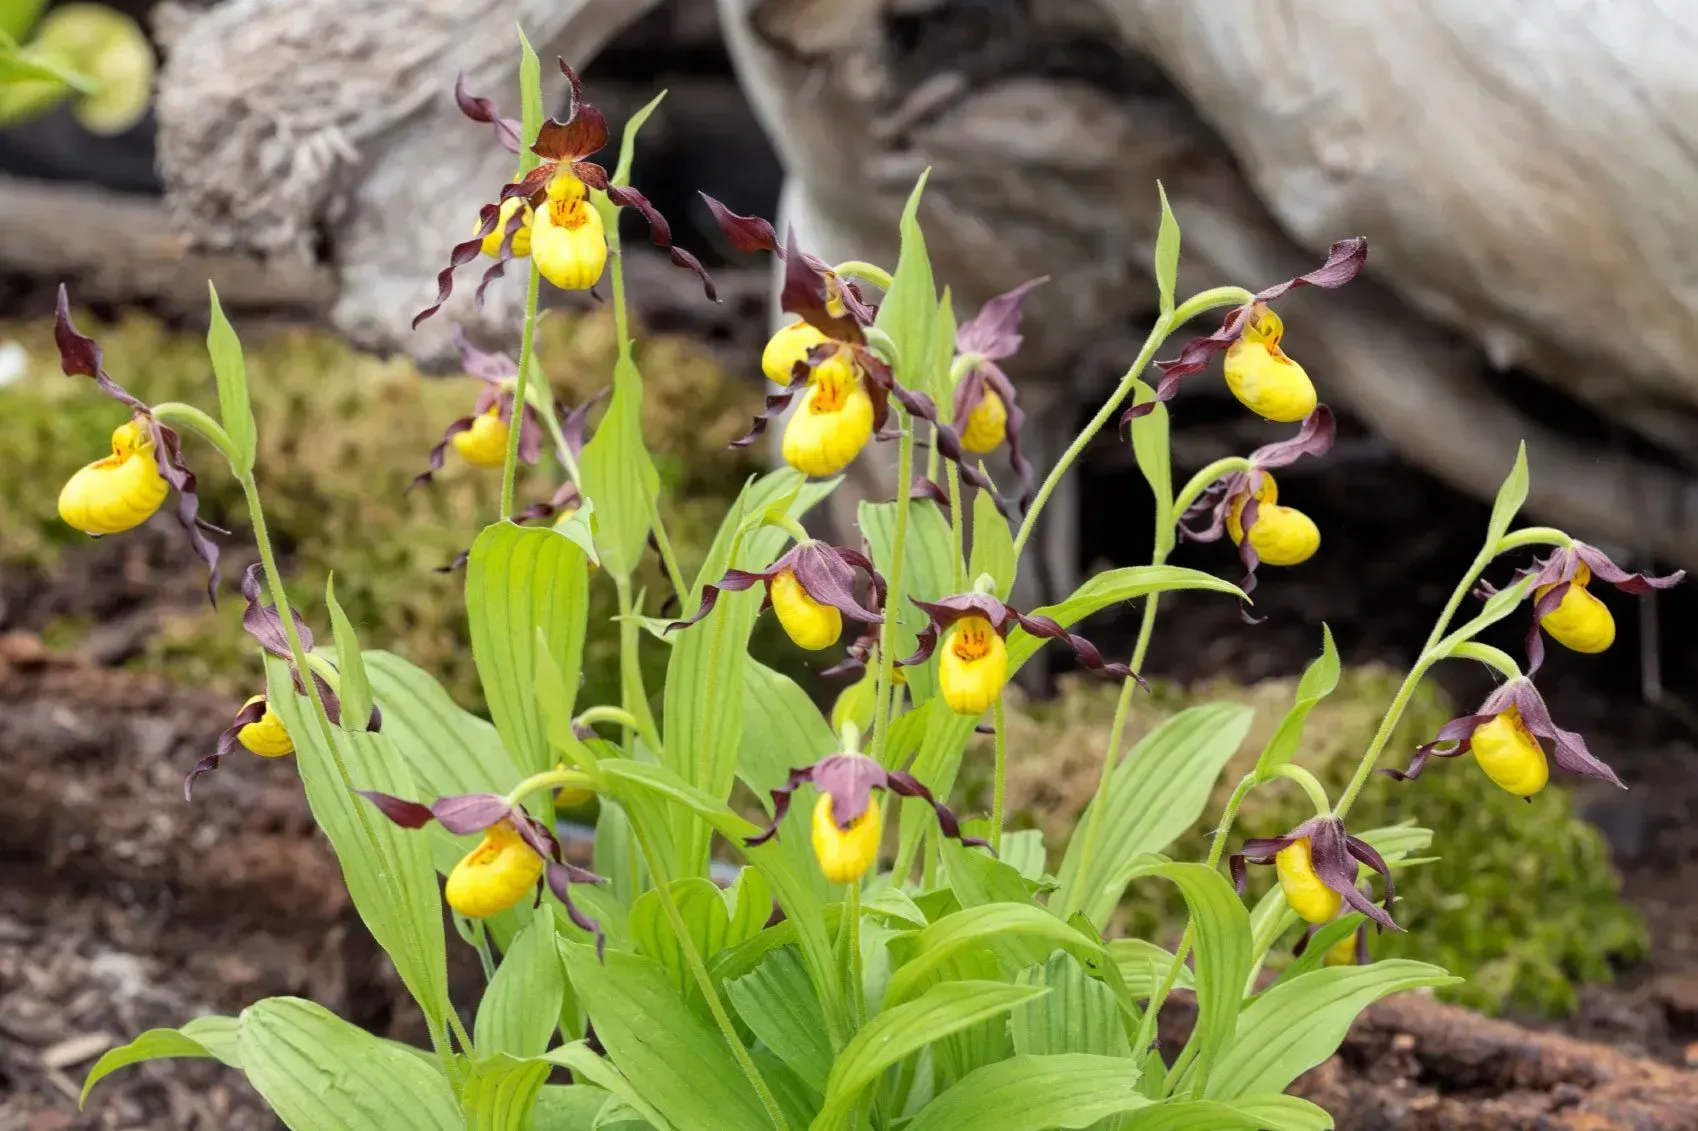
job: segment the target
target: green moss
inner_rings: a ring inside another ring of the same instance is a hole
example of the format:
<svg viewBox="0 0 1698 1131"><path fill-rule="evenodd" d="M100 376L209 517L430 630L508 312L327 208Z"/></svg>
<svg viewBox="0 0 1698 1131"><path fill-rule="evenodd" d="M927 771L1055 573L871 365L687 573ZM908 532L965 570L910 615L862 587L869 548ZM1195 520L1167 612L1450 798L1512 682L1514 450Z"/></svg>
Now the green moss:
<svg viewBox="0 0 1698 1131"><path fill-rule="evenodd" d="M1578 985L1609 980L1613 964L1643 956L1647 942L1644 923L1619 897L1619 884L1600 833L1577 816L1569 792L1553 785L1528 804L1491 786L1468 760L1439 761L1414 784L1375 776L1351 812L1351 826L1362 830L1412 820L1434 832L1433 862L1399 871L1397 917L1408 933L1370 938L1375 957L1412 957L1441 964L1469 980L1440 994L1490 1012L1518 1009L1558 1015L1574 1009ZM1056 700L1020 712L1010 720L1010 738L1012 755L1009 792L1018 820L1044 829L1050 845L1059 847L1093 789L1115 701L1115 689L1071 681ZM1227 793L1250 765L1293 699L1294 681L1278 679L1246 688L1220 682L1190 690L1158 685L1154 695L1138 697L1127 731L1136 737L1186 705L1224 698L1256 707L1256 722L1200 823L1170 850L1177 859L1203 859ZM1336 692L1310 715L1301 758L1337 796L1373 733L1402 676L1370 667L1346 672ZM1240 836L1278 835L1311 815L1301 791L1278 782L1252 794L1241 811ZM1388 747L1387 764L1398 765L1455 712L1442 693L1429 685L1418 691ZM1124 910L1129 933L1176 936L1183 906L1142 891ZM983 776L989 750L973 755L975 775Z"/></svg>
<svg viewBox="0 0 1698 1131"><path fill-rule="evenodd" d="M355 352L333 334L307 328L242 328L260 438L258 476L274 538L287 563L289 589L311 623L321 628L324 578L335 569L338 595L369 647L393 648L436 673L463 704L481 705L466 635L460 576L433 573L467 545L496 509L500 476L451 461L432 487L406 490L448 421L469 411L478 387L469 378L426 379L404 358L380 359ZM125 412L86 381L61 375L47 323L0 326L0 332L25 346L31 364L22 381L0 389L0 449L6 452L7 475L0 476L0 563L50 570L61 555L88 547L88 539L59 522L54 505L60 484L79 466L104 454ZM758 408L759 385L727 375L699 348L665 337L644 342L637 356L646 378L645 431L665 478L668 529L687 574L692 575L727 503L756 465L724 448ZM113 376L145 401L184 400L212 409L215 395L202 336L171 331L151 317L135 314L104 326L84 314L79 324L100 341ZM147 642L141 663L185 681L243 694L258 672L252 643L239 629L239 604L228 599L218 611L188 605ZM560 398L575 404L608 382L615 352L609 317L547 317L540 328L539 354ZM240 491L206 446L190 439L187 453L202 482L203 515L238 533L221 541L232 565L253 560ZM593 586L592 627L586 662L591 701L618 697L613 586L603 577ZM650 612L668 588L652 558L636 586L648 589ZM553 469L521 478L520 499L545 498ZM645 648L650 690L658 690L664 648ZM52 629L62 643L83 626L68 621Z"/></svg>

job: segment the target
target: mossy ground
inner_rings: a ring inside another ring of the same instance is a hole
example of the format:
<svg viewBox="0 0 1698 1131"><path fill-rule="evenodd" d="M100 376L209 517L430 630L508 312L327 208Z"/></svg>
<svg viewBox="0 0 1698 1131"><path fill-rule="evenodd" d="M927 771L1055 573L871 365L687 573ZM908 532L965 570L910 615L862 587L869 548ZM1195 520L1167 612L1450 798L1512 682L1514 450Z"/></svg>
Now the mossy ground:
<svg viewBox="0 0 1698 1131"><path fill-rule="evenodd" d="M392 648L437 673L462 703L481 706L467 641L460 578L433 572L466 546L496 509L497 476L451 463L431 488L406 490L446 422L468 411L477 387L469 378L425 379L406 360L363 356L323 331L276 328L244 331L250 383L260 426L259 474L273 531L287 565L290 592L312 624L323 627L322 592L329 573L366 646ZM1376 955L1418 955L1468 976L1450 995L1491 1010L1514 1006L1556 1013L1572 1008L1577 984L1609 978L1611 961L1640 954L1646 939L1640 919L1621 902L1602 839L1576 816L1565 790L1549 788L1529 806L1489 786L1469 763L1442 762L1414 785L1375 779L1352 814L1363 829L1412 818L1435 831L1435 862L1401 873L1399 917L1410 933L1374 939ZM78 467L103 454L124 411L88 383L61 375L47 324L0 327L31 360L23 379L0 389L0 566L50 571L61 555L86 551L88 540L56 519L57 488ZM665 482L665 517L686 574L691 576L728 500L758 464L725 448L759 405L760 385L726 373L689 341L661 338L644 341L637 356L646 380L645 430ZM1011 805L1019 820L1044 828L1054 850L1090 794L1113 709L1113 689L1064 679L1059 698L1010 715ZM213 383L200 335L172 332L150 317L132 313L115 324L79 323L101 341L111 374L145 400L180 399L211 406ZM147 641L137 662L188 682L244 696L259 673L254 648L239 626L239 603L228 598L217 612L190 602ZM1396 677L1382 671L1352 671L1310 718L1301 759L1335 790L1347 777L1391 696ZM1243 687L1223 683L1185 691L1167 686L1137 698L1127 734L1134 737L1191 702L1227 697L1256 705L1258 721L1202 823L1172 848L1176 858L1201 858L1220 802L1291 702L1290 680ZM576 404L607 382L615 345L607 317L545 318L538 353L559 397ZM241 493L207 448L191 440L190 457L201 477L206 516L237 533L222 540L233 565L251 560ZM585 702L616 699L616 638L611 584L594 584ZM1278 785L1252 796L1239 826L1247 835L1277 834L1307 816L1301 794ZM1419 693L1389 750L1406 753L1452 713L1440 694ZM1160 934L1178 919L1178 903L1129 905L1127 927ZM93 626L73 615L48 626L48 640L69 647ZM535 472L520 481L520 498L546 497L553 479ZM988 779L989 745L970 753L968 786ZM755 646L765 658L785 651L767 617ZM654 613L666 584L652 561L642 579ZM664 649L644 649L650 690L659 690ZM168 517L153 522L175 535Z"/></svg>
<svg viewBox="0 0 1698 1131"><path fill-rule="evenodd" d="M469 412L478 387L470 377L425 378L406 359L360 355L330 333L290 326L244 332L249 381L260 430L258 473L272 535L287 566L290 595L311 623L323 626L323 583L334 569L337 594L369 647L392 648L437 673L463 704L481 705L466 635L460 576L433 572L465 548L498 507L499 473L473 469L452 457L431 486L407 489L448 421ZM0 389L0 450L6 453L0 484L0 566L50 570L60 555L89 546L89 539L60 522L54 509L58 487L78 466L104 455L125 411L86 381L61 374L48 324L0 325L0 339L18 341L30 359L23 379ZM692 575L726 505L745 477L760 470L753 457L725 449L759 407L760 386L727 374L706 352L682 339L662 337L642 342L637 356L647 383L644 425L663 478L667 526L687 575ZM212 408L213 384L204 344L198 334L173 332L147 315L131 314L104 326L84 314L78 324L102 344L109 373L144 401L184 400ZM239 604L229 599L216 611L198 606L171 617L146 643L139 662L186 681L242 693L258 672L252 643L239 628ZM559 399L576 404L607 384L616 348L610 317L547 317L539 329L539 356ZM204 516L237 533L219 540L233 565L253 559L241 491L208 447L191 438L187 454L200 479ZM613 590L604 579L593 587L596 606L586 668L592 686L617 687ZM549 468L522 475L516 492L520 501L547 498L559 472ZM648 590L651 613L668 587L653 563L635 585ZM87 624L68 617L46 633L60 645L74 642ZM657 688L663 649L652 647L650 687ZM161 515L152 523L174 534L171 518Z"/></svg>
<svg viewBox="0 0 1698 1131"><path fill-rule="evenodd" d="M1441 995L1492 1012L1514 1009L1554 1015L1572 1011L1580 984L1610 980L1613 965L1642 957L1648 944L1644 922L1620 897L1618 880L1601 834L1576 814L1569 792L1555 784L1527 803L1492 786L1469 759L1437 762L1416 782L1400 783L1376 774L1350 813L1351 826L1363 830L1411 820L1434 831L1432 862L1399 870L1396 916L1408 933L1370 936L1374 957L1413 957L1443 965L1468 980ZM1068 677L1055 700L1022 709L1009 720L1009 804L1019 820L1043 830L1054 855L1093 791L1116 700L1115 688ZM1255 723L1219 782L1203 820L1168 851L1177 859L1203 859L1228 793L1253 762L1294 698L1295 679L1280 679L1245 687L1221 680L1186 690L1158 683L1152 696L1138 696L1127 726L1128 744L1177 711L1200 702L1227 700L1247 703L1256 709ZM1402 676L1377 667L1345 671L1338 688L1309 716L1299 761L1315 772L1335 797L1353 772ZM1303 793L1287 783L1274 783L1249 795L1236 826L1242 836L1277 836L1313 814ZM1427 684L1418 691L1387 748L1387 764L1398 765L1456 712L1441 691ZM1183 907L1177 899L1165 903L1151 889L1126 905L1124 927L1133 934L1177 935ZM990 745L984 740L969 755L978 779L989 775ZM1271 869L1252 869L1253 884L1266 885Z"/></svg>

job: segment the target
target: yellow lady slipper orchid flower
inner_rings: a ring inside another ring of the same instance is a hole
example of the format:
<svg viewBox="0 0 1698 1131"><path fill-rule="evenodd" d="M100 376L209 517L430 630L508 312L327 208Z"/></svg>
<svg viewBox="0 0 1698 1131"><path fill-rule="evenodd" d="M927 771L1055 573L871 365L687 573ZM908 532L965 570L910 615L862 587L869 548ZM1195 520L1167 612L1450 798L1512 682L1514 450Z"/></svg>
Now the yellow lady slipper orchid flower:
<svg viewBox="0 0 1698 1131"><path fill-rule="evenodd" d="M513 258L524 258L530 254L532 225L534 216L531 206L523 199L515 197L501 203L498 222L492 232L482 237L481 250L484 255L493 258L499 258L509 224L514 214L523 211L523 217L520 227L514 232L509 246Z"/></svg>
<svg viewBox="0 0 1698 1131"><path fill-rule="evenodd" d="M836 643L842 632L842 615L837 608L817 601L808 593L793 571L786 569L774 576L769 584L769 599L785 632L798 646L811 651L821 650Z"/></svg>
<svg viewBox="0 0 1698 1131"><path fill-rule="evenodd" d="M1242 338L1227 348L1224 370L1227 385L1236 398L1254 413L1268 420L1288 423L1301 421L1315 409L1319 400L1313 384L1303 368L1280 351L1277 345Z"/></svg>
<svg viewBox="0 0 1698 1131"><path fill-rule="evenodd" d="M1388 912L1395 899L1395 886L1389 865L1382 855L1368 843L1350 834L1341 819L1330 814L1319 814L1279 837L1247 839L1228 863L1235 886L1242 895L1246 879L1245 862L1275 865L1277 878L1288 905L1304 920L1316 926L1333 920L1346 904L1385 929L1401 930ZM1358 885L1359 871L1363 865L1380 875L1384 889L1384 899L1377 905Z"/></svg>
<svg viewBox="0 0 1698 1131"><path fill-rule="evenodd" d="M1612 769L1590 753L1583 736L1556 725L1542 696L1527 676L1508 679L1489 695L1474 713L1449 720L1432 740L1419 746L1406 769L1385 771L1397 780L1410 780L1420 775L1429 759L1458 757L1472 750L1480 767L1494 783L1514 795L1528 798L1540 791L1548 780L1550 761L1561 769L1626 787ZM1544 745L1550 743L1548 756Z"/></svg>
<svg viewBox="0 0 1698 1131"><path fill-rule="evenodd" d="M1515 796L1531 797L1544 788L1549 778L1548 762L1542 746L1523 721L1517 707L1512 704L1509 708L1476 728L1471 739L1472 751L1479 766L1496 785Z"/></svg>
<svg viewBox="0 0 1698 1131"><path fill-rule="evenodd" d="M1330 947L1323 958L1323 964L1330 967L1362 965L1366 961L1365 938L1365 930L1359 927L1357 931L1348 934Z"/></svg>
<svg viewBox="0 0 1698 1131"><path fill-rule="evenodd" d="M267 703L262 717L258 721L245 724L237 732L237 738L241 745L258 756L270 758L286 756L294 752L293 743L283 723L273 709ZM247 700L244 707L266 702L264 695L256 695Z"/></svg>
<svg viewBox="0 0 1698 1131"><path fill-rule="evenodd" d="M509 821L503 821L488 828L480 844L455 865L445 884L445 899L455 911L468 918L483 919L514 906L534 889L543 872L545 862L542 857L521 838Z"/></svg>
<svg viewBox="0 0 1698 1131"><path fill-rule="evenodd" d="M874 791L886 790L902 797L921 800L933 809L943 835L958 839L963 846L989 846L985 840L963 835L956 815L933 796L927 787L907 772L888 770L875 760L859 753L836 753L791 772L786 784L772 791L773 809L768 826L744 842L747 847L757 847L773 839L788 813L794 791L809 782L821 792L812 817L812 843L824 876L833 883L852 883L863 877L876 861L882 828Z"/></svg>
<svg viewBox="0 0 1698 1131"><path fill-rule="evenodd" d="M845 350L820 364L786 427L782 443L783 458L792 467L810 477L829 477L848 467L872 437L874 429L874 405Z"/></svg>
<svg viewBox="0 0 1698 1131"><path fill-rule="evenodd" d="M453 435L450 440L456 451L472 466L486 469L503 467L509 439L510 425L503 419L500 405L494 405L474 418L470 429Z"/></svg>
<svg viewBox="0 0 1698 1131"><path fill-rule="evenodd" d="M1342 907L1342 895L1324 882L1314 869L1310 838L1304 837L1282 849L1275 855L1275 867L1279 883L1289 906L1305 921L1318 924L1334 919Z"/></svg>
<svg viewBox="0 0 1698 1131"><path fill-rule="evenodd" d="M984 454L994 451L1005 439L1008 417L1007 407L996 391L987 388L961 425L960 439L962 448L972 453Z"/></svg>
<svg viewBox="0 0 1698 1131"><path fill-rule="evenodd" d="M1317 552L1320 542L1320 533L1316 524L1302 512L1277 504L1277 486L1272 476L1264 471L1261 476L1261 485L1253 492L1258 506L1248 534L1250 545L1261 562L1273 566L1293 566L1306 561ZM1246 536L1241 519L1251 496L1246 494L1235 499L1226 519L1227 531L1235 544L1242 544Z"/></svg>
<svg viewBox="0 0 1698 1131"><path fill-rule="evenodd" d="M876 861L882 832L882 819L880 805L870 802L861 814L841 829L833 815L833 802L830 793L821 793L813 811L812 838L814 850L825 878L832 883L852 883L861 879Z"/></svg>
<svg viewBox="0 0 1698 1131"><path fill-rule="evenodd" d="M598 282L606 265L608 250L604 226L600 214L587 199L584 183L566 173L550 183L545 203L536 212L531 225L530 250L533 259L541 275L562 290L587 290Z"/></svg>
<svg viewBox="0 0 1698 1131"><path fill-rule="evenodd" d="M1607 650L1615 641L1616 627L1610 609L1587 588L1592 575L1585 562L1577 564L1575 575L1555 609L1545 614L1540 622L1543 629L1564 646L1576 652L1594 654ZM1546 585L1535 588L1535 600L1543 597L1556 586Z"/></svg>
<svg viewBox="0 0 1698 1131"><path fill-rule="evenodd" d="M64 484L58 499L58 513L67 524L90 535L107 535L130 530L142 524L158 510L167 496L169 486L157 467L154 438L144 420L131 419L112 433L112 454L81 468Z"/></svg>
<svg viewBox="0 0 1698 1131"><path fill-rule="evenodd" d="M977 716L989 709L1003 690L1008 678L1008 657L1005 639L984 616L972 615L958 620L948 631L941 642L938 675L939 692L950 709L958 714Z"/></svg>
<svg viewBox="0 0 1698 1131"><path fill-rule="evenodd" d="M806 360L810 351L816 346L832 340L806 320L799 318L776 332L769 340L762 353L761 364L763 372L770 381L782 386L790 385L795 364Z"/></svg>

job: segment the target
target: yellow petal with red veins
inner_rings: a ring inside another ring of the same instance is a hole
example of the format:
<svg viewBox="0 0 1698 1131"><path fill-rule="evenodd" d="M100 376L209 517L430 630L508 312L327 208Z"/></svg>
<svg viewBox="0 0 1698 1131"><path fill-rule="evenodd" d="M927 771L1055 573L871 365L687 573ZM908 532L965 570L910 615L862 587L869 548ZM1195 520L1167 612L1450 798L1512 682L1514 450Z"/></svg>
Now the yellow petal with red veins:
<svg viewBox="0 0 1698 1131"><path fill-rule="evenodd" d="M1312 382L1302 367L1265 342L1242 338L1228 347L1225 360L1225 379L1230 390L1247 408L1266 419L1278 422L1298 422L1307 417L1317 406L1317 395Z"/></svg>
<svg viewBox="0 0 1698 1131"><path fill-rule="evenodd" d="M987 388L979 401L969 412L960 432L961 445L966 451L983 454L993 451L1002 443L1006 435L1007 408L1000 396L993 390Z"/></svg>
<svg viewBox="0 0 1698 1131"><path fill-rule="evenodd" d="M1314 869L1310 841L1305 836L1278 852L1275 857L1276 874L1288 904L1305 921L1316 924L1325 923L1336 917L1342 905L1342 896L1323 881Z"/></svg>
<svg viewBox="0 0 1698 1131"><path fill-rule="evenodd" d="M824 649L836 643L842 632L842 617L838 608L818 602L806 592L792 571L786 569L773 577L769 590L771 604L788 636L800 647L812 651Z"/></svg>
<svg viewBox="0 0 1698 1131"><path fill-rule="evenodd" d="M509 424L500 417L499 406L492 406L489 410L474 418L471 428L452 437L451 442L457 452L471 465L481 468L496 468L504 465L509 438Z"/></svg>
<svg viewBox="0 0 1698 1131"><path fill-rule="evenodd" d="M1005 641L985 617L969 616L957 621L945 634L939 649L938 688L947 706L956 713L976 717L982 714L993 705L1006 684L1008 676L1008 655Z"/></svg>
<svg viewBox="0 0 1698 1131"><path fill-rule="evenodd" d="M825 477L837 474L852 462L872 437L874 409L871 400L856 378L845 381L826 374L822 365L816 372L816 382L807 387L800 402L787 423L782 442L783 457L790 466L811 477Z"/></svg>
<svg viewBox="0 0 1698 1131"><path fill-rule="evenodd" d="M554 285L562 290L587 290L598 282L606 265L608 250L602 219L596 209L581 195L564 194L557 201L552 185L549 200L536 214L532 222L530 254L540 273Z"/></svg>
<svg viewBox="0 0 1698 1131"><path fill-rule="evenodd" d="M833 815L831 795L822 793L815 805L812 820L812 840L815 853L825 878L832 883L851 883L860 880L876 862L882 829L880 808L876 801L870 801L865 811L845 829L840 829Z"/></svg>
<svg viewBox="0 0 1698 1131"><path fill-rule="evenodd" d="M455 865L445 884L445 899L455 911L466 917L481 919L511 908L531 893L543 873L544 861L518 834L509 823L504 821L487 829L481 843Z"/></svg>
<svg viewBox="0 0 1698 1131"><path fill-rule="evenodd" d="M1526 727L1517 709L1512 707L1475 729L1472 736L1471 748L1477 763L1496 785L1515 796L1532 797L1548 783L1549 771L1547 758L1537 739Z"/></svg>
<svg viewBox="0 0 1698 1131"><path fill-rule="evenodd" d="M151 433L144 423L133 420L117 428L112 435L112 454L80 469L64 485L58 499L58 513L67 524L86 533L96 535L115 534L135 528L152 516L164 502L169 488L157 466Z"/></svg>

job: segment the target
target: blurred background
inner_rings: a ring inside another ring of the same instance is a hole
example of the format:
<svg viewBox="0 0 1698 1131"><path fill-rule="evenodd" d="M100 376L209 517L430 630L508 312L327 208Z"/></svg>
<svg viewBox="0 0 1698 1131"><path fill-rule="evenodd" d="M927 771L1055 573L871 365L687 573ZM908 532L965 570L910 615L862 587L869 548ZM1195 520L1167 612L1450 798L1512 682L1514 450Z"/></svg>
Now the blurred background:
<svg viewBox="0 0 1698 1131"><path fill-rule="evenodd" d="M1281 474L1281 497L1317 519L1323 551L1300 568L1261 572L1256 626L1203 596L1165 603L1133 734L1199 698L1230 696L1262 707L1243 756L1253 758L1329 624L1350 671L1312 721L1310 761L1325 778L1345 775L1482 535L1490 498L1524 438L1534 478L1526 519L1560 525L1638 569L1698 568L1698 288L1695 12L1616 3L1542 21L1513 3L1180 0L237 0L217 3L0 4L0 1129L273 1126L239 1080L175 1063L115 1077L80 1117L73 1100L87 1063L130 1033L279 992L311 996L374 1030L415 1038L401 991L354 917L288 763L233 762L182 804L179 784L259 678L233 587L207 609L197 564L168 520L97 543L60 524L53 503L66 476L102 453L122 411L59 371L50 313L61 280L116 378L144 399L210 400L205 283L211 278L243 336L261 430L260 467L295 597L314 621L328 570L365 640L438 671L460 702L479 708L456 575L438 574L489 517L497 485L467 467L403 491L472 385L454 371L449 326L514 349L524 284L515 271L473 309L469 274L446 311L414 334L408 324L512 159L453 105L454 76L517 115L515 20L546 59L564 55L615 128L663 87L669 96L643 131L632 177L716 277L718 305L649 248L639 219L625 231L649 434L672 500L669 526L691 571L726 504L765 453L725 449L761 405L760 349L772 327L770 262L728 249L696 194L788 224L826 260L895 261L895 220L917 174L932 169L921 223L959 315L1033 275L1053 277L1027 301L1026 347L1012 366L1042 468L1113 389L1156 315L1149 273L1161 178L1184 232L1180 292L1231 283L1258 289L1315 266L1333 238L1368 236L1369 268L1350 288L1283 301L1286 344L1342 418L1337 447ZM1418 953L1469 976L1461 1002L1677 1064L1698 1061L1697 607L1682 588L1637 602L1605 590L1622 632L1602 657L1554 652L1540 680L1560 724L1583 732L1632 789L1560 785L1526 805L1486 788L1465 763L1440 763L1414 788L1376 781L1357 810L1370 825L1413 819L1438 831L1434 863L1407 875L1409 935L1375 941L1375 954ZM1092 787L1113 695L1058 666L1018 711L1011 802L1056 841ZM1030 572L1061 592L1098 568L1148 560L1152 512L1128 445L1104 434L1051 508ZM575 404L608 382L615 341L606 308L555 294L538 350L559 396ZM1173 408L1175 462L1184 474L1285 431L1247 417L1213 372L1192 378ZM1483 673L1441 670L1392 746L1401 756L1490 689ZM233 579L251 557L238 489L202 452L190 452ZM756 645L830 702L838 691L773 632ZM1106 652L1129 650L1138 610L1117 608L1085 627ZM1186 545L1175 560L1237 579L1232 547ZM592 640L591 682L614 688L612 625ZM1163 932L1176 910L1155 901L1127 906L1127 925ZM1269 800L1246 831L1280 832L1295 815ZM1520 652L1516 619L1489 642ZM853 539L843 509L821 518Z"/></svg>

